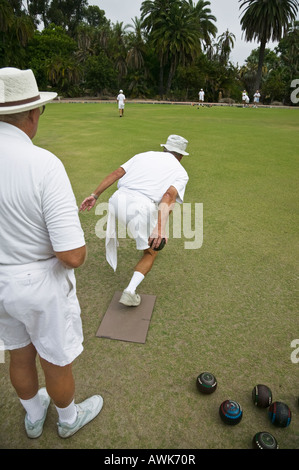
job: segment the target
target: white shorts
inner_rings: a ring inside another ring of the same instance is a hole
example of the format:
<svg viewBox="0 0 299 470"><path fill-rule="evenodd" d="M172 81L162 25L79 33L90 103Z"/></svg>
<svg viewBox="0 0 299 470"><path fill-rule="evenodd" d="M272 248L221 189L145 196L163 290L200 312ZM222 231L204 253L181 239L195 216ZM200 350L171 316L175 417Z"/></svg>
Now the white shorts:
<svg viewBox="0 0 299 470"><path fill-rule="evenodd" d="M109 200L109 204L118 220L123 226L127 227L129 233L136 242L136 248L139 250L144 250L149 248L148 239L157 223L157 216L158 212L156 203L140 193L120 188L113 194Z"/></svg>
<svg viewBox="0 0 299 470"><path fill-rule="evenodd" d="M0 338L4 344L4 349L11 350L22 348L32 343L41 357L51 363L61 366L69 364L83 351L83 335L80 308L76 293L76 283L74 270L65 268L57 258L22 265L12 265L8 266L0 265Z"/></svg>
<svg viewBox="0 0 299 470"><path fill-rule="evenodd" d="M119 103L118 108L120 109L124 109L124 103Z"/></svg>

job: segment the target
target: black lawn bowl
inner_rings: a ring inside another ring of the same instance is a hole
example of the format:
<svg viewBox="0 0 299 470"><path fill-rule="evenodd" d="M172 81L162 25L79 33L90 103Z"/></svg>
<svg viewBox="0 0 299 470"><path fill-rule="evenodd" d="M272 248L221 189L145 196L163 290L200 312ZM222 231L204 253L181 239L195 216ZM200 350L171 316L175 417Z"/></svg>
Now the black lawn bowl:
<svg viewBox="0 0 299 470"><path fill-rule="evenodd" d="M238 402L231 400L226 400L220 405L219 409L219 413L221 418L224 423L231 425L235 425L239 423L241 421L243 414L242 408Z"/></svg>
<svg viewBox="0 0 299 470"><path fill-rule="evenodd" d="M267 408L271 405L272 401L272 393L269 387L260 383L253 388L252 393L252 399L254 404L258 407L263 408Z"/></svg>
<svg viewBox="0 0 299 470"><path fill-rule="evenodd" d="M278 449L279 447L277 442L274 436L268 432L257 432L253 438L252 443L254 449Z"/></svg>
<svg viewBox="0 0 299 470"><path fill-rule="evenodd" d="M271 421L275 426L280 427L288 427L291 421L291 411L287 404L277 401L273 403L272 404L269 409L269 417Z"/></svg>
<svg viewBox="0 0 299 470"><path fill-rule="evenodd" d="M158 247L154 248L154 251L161 251L164 247L166 243L166 242L165 238L162 238L160 245ZM150 247L152 246L153 242L152 240Z"/></svg>
<svg viewBox="0 0 299 470"><path fill-rule="evenodd" d="M204 394L209 394L214 393L217 387L217 381L214 375L209 372L202 372L197 378L196 384L199 391Z"/></svg>

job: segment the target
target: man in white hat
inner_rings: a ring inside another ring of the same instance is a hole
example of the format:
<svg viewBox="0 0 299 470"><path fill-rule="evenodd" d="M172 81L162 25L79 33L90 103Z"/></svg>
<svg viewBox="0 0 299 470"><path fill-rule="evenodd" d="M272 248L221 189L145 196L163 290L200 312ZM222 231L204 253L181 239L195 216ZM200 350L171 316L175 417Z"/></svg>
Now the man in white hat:
<svg viewBox="0 0 299 470"><path fill-rule="evenodd" d="M10 353L10 379L26 411L25 426L28 437L36 438L41 435L51 397L58 412L58 434L64 438L72 435L99 413L103 400L98 394L77 405L74 401L75 386L72 371L72 362L83 350L82 344L83 338L79 304L77 299L74 269L83 264L86 256L85 240L78 216L78 210L69 179L60 160L48 151L33 145L32 140L36 134L40 117L47 103L53 100L58 94L51 92L39 92L33 71L13 68L1 68L0 73L0 254L0 341ZM37 354L44 372L46 387L39 389L36 361Z"/></svg>
<svg viewBox="0 0 299 470"><path fill-rule="evenodd" d="M125 102L126 98L123 92L123 90L119 90L119 94L118 94L117 98L119 113L120 117L123 117L124 113Z"/></svg>
<svg viewBox="0 0 299 470"><path fill-rule="evenodd" d="M95 204L99 196L114 183L118 180L118 189L109 200L109 208L106 238L106 258L111 267L116 271L117 263L117 245L115 225L115 217L129 229L136 242L136 248L143 251L143 256L135 267L133 275L128 285L124 290L119 302L127 306L136 306L140 304L142 298L136 292L137 288L152 268L163 238L167 244L166 232L166 224L175 202L182 203L188 179L188 175L180 162L184 155L190 155L185 151L188 141L179 135L169 135L166 144L161 144L165 151L150 151L136 155L106 177L89 197L85 198L80 207L80 211L90 210Z"/></svg>
<svg viewBox="0 0 299 470"><path fill-rule="evenodd" d="M204 103L203 105L204 101L205 93L203 89L201 87L201 90L199 92L199 106L204 106Z"/></svg>

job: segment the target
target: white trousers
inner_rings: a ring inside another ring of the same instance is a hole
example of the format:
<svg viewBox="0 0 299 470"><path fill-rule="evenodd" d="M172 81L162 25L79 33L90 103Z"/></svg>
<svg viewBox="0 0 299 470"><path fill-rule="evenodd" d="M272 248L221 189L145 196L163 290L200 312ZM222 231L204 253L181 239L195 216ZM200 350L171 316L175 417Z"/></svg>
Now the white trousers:
<svg viewBox="0 0 299 470"><path fill-rule="evenodd" d="M147 197L137 192L121 188L113 194L109 200L109 207L106 237L106 259L113 269L116 270L117 264L117 252L118 242L116 220L121 224L126 227L131 237L135 239L137 250L144 250L149 248L148 239L157 223L158 207L156 203Z"/></svg>

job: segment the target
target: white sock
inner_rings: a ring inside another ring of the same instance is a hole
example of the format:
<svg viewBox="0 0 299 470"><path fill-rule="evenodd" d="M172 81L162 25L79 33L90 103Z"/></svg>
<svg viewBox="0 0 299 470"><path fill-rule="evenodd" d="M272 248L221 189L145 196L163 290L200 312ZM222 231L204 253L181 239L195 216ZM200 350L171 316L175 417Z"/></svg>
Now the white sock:
<svg viewBox="0 0 299 470"><path fill-rule="evenodd" d="M33 424L37 421L41 419L42 419L45 410L43 406L42 405L39 394L37 393L34 397L28 400L26 400L20 399L21 404L22 404L26 411L28 415L29 421Z"/></svg>
<svg viewBox="0 0 299 470"><path fill-rule="evenodd" d="M143 280L145 276L140 272L136 271L135 271L133 275L129 284L125 290L128 291L133 294L138 286Z"/></svg>
<svg viewBox="0 0 299 470"><path fill-rule="evenodd" d="M56 406L55 406L58 413L59 418L59 422L62 423L72 424L76 421L77 417L77 411L76 406L73 399L70 405L64 408L60 408Z"/></svg>

